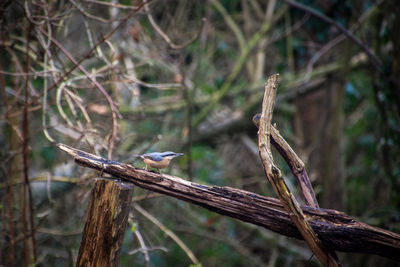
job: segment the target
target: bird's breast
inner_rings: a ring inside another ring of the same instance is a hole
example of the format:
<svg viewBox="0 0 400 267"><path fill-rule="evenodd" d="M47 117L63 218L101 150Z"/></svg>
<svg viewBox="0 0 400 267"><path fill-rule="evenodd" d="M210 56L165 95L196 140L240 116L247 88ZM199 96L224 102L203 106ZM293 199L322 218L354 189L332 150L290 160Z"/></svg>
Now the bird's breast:
<svg viewBox="0 0 400 267"><path fill-rule="evenodd" d="M147 159L144 159L145 164L151 167L159 169L165 168L169 165L170 161L170 159L165 158L161 161L154 161L150 159L146 158Z"/></svg>

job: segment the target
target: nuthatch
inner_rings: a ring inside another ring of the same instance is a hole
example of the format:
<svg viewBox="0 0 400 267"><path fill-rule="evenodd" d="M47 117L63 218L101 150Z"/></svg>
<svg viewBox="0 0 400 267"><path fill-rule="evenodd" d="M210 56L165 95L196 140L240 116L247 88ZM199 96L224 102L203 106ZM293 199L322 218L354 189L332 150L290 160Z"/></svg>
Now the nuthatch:
<svg viewBox="0 0 400 267"><path fill-rule="evenodd" d="M161 173L160 169L166 168L170 163L171 160L177 157L184 155L183 153L177 153L169 151L167 152L155 152L146 154L138 155L139 157L143 159L145 164L146 164L146 170L148 170L148 166L155 168Z"/></svg>
<svg viewBox="0 0 400 267"><path fill-rule="evenodd" d="M257 113L259 114L254 115L252 119L253 122L258 129L259 127L261 117L261 113Z"/></svg>

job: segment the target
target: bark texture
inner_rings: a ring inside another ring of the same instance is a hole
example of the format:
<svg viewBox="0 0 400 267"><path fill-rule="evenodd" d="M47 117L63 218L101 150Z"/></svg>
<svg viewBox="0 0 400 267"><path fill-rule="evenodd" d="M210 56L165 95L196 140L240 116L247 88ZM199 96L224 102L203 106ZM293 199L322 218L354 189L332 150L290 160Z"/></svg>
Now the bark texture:
<svg viewBox="0 0 400 267"><path fill-rule="evenodd" d="M329 249L323 244L310 225L303 212L299 204L287 186L279 168L275 166L271 150L271 143L270 138L272 135L272 127L271 123L275 100L275 97L278 84L278 74L274 74L269 77L265 86L265 93L262 106L262 113L259 125L259 151L267 178L274 188L284 208L310 248L319 260L324 266L341 266L340 262L334 251ZM294 151L290 151L295 155ZM297 180L301 183L301 179ZM317 207L317 203L313 207Z"/></svg>
<svg viewBox="0 0 400 267"><path fill-rule="evenodd" d="M77 262L77 266L118 266L118 262L125 230L129 213L129 205L132 197L133 185L129 183L118 181L99 179L95 183L92 189L89 205L87 210L86 221L79 251Z"/></svg>

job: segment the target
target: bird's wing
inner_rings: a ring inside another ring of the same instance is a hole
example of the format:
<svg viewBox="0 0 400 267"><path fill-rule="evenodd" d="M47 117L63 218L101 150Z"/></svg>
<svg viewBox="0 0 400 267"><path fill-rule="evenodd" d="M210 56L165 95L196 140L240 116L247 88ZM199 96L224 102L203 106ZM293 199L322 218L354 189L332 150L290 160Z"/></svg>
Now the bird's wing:
<svg viewBox="0 0 400 267"><path fill-rule="evenodd" d="M144 154L143 156L144 158L148 158L154 161L162 161L163 159L163 157L158 153L151 153L147 154Z"/></svg>

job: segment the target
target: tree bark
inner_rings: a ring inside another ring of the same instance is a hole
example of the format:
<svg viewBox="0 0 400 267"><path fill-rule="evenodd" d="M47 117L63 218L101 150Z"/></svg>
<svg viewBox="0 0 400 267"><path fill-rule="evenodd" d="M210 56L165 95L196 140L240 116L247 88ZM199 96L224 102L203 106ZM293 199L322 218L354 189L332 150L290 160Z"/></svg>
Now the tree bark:
<svg viewBox="0 0 400 267"><path fill-rule="evenodd" d="M95 182L92 192L87 212L85 225L77 261L77 266L118 266L118 261L126 226L129 213L129 206L131 199L134 186L130 183L100 179Z"/></svg>

